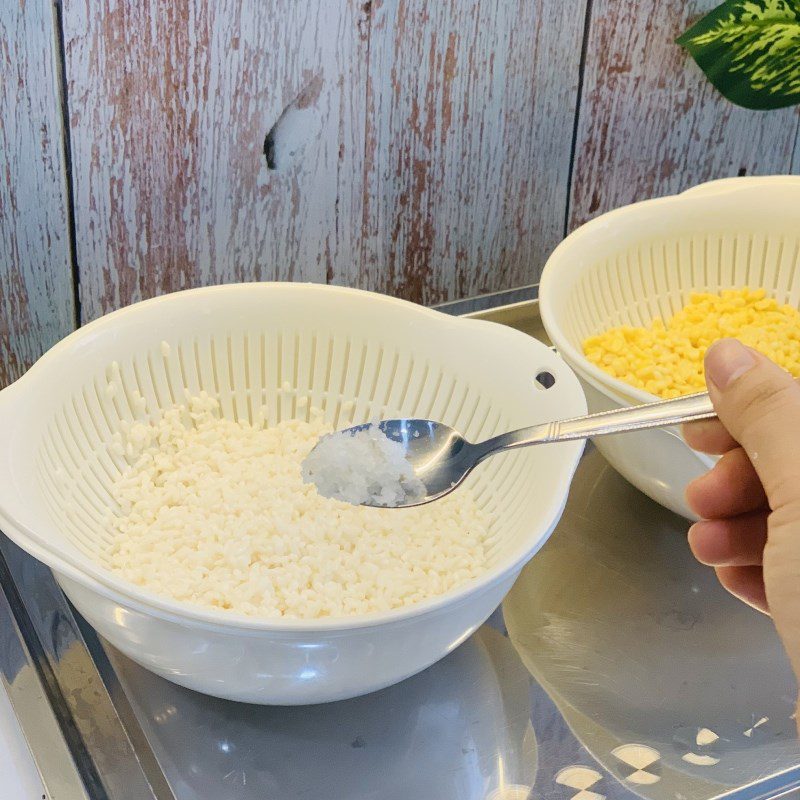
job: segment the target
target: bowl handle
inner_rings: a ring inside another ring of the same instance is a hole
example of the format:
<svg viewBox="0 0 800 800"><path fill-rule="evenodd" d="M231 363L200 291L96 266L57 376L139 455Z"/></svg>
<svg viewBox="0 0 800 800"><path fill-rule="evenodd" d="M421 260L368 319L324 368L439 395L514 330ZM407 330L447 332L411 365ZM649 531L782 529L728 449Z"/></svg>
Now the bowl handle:
<svg viewBox="0 0 800 800"><path fill-rule="evenodd" d="M13 533L15 526L16 515L14 511L19 509L19 504L15 489L15 478L14 457L12 453L12 440L19 426L15 424L16 411L19 403L20 392L17 381L0 390L0 527L6 535L14 539Z"/></svg>
<svg viewBox="0 0 800 800"><path fill-rule="evenodd" d="M18 427L15 423L16 410L19 404L20 391L18 386L19 380L0 390L0 502L10 489L13 475L12 463L11 444L14 434Z"/></svg>
<svg viewBox="0 0 800 800"><path fill-rule="evenodd" d="M2 453L9 438L12 429L13 405L13 400L18 390L17 385L20 381L17 381L0 390L0 459L2 459Z"/></svg>

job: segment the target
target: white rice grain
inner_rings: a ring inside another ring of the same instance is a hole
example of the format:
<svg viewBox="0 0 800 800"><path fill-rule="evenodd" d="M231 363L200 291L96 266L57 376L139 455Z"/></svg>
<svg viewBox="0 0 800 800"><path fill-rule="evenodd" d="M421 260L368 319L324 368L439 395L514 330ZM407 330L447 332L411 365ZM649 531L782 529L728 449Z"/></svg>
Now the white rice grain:
<svg viewBox="0 0 800 800"><path fill-rule="evenodd" d="M114 540L110 556L111 568L137 585L178 601L260 617L312 618L350 616L407 606L448 591L481 574L486 568L485 541L488 521L467 490L426 506L405 510L370 509L324 498L301 476L301 464L320 436L330 432L316 412L310 422L289 420L269 429L220 418L218 401L204 394L163 413L155 422L136 421L120 434L131 465L114 484L112 494L119 508L109 521Z"/></svg>

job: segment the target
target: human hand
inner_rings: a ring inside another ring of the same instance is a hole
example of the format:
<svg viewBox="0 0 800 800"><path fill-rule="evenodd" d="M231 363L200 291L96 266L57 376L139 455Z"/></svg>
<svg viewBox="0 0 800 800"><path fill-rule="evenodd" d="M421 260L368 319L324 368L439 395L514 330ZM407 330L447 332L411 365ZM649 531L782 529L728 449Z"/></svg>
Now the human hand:
<svg viewBox="0 0 800 800"><path fill-rule="evenodd" d="M722 586L749 604L771 615L796 673L800 677L800 387L785 370L735 340L725 338L708 349L705 362L708 389L719 419L685 425L684 436L690 446L706 453L723 455L711 471L692 482L687 489L687 503L703 520L690 527L689 544L700 562L714 567Z"/></svg>

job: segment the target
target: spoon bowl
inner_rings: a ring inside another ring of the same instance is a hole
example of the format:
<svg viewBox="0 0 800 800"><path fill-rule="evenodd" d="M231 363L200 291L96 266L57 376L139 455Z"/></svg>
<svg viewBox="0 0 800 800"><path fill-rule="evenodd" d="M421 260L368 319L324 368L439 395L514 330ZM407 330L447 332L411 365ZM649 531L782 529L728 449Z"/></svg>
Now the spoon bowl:
<svg viewBox="0 0 800 800"><path fill-rule="evenodd" d="M650 428L671 426L717 416L707 391L698 394L564 420L545 423L502 434L480 443L471 443L451 427L442 423L423 419L405 418L382 421L376 425L388 439L402 446L405 458L425 487L424 495L409 495L392 508L405 508L423 505L447 495L463 482L473 469L486 458L498 452L545 443L565 441ZM341 433L354 435L374 427L372 423L349 428ZM367 501L362 505L374 505Z"/></svg>
<svg viewBox="0 0 800 800"><path fill-rule="evenodd" d="M448 494L462 482L479 462L475 460L476 445L469 442L459 433L449 426L439 422L412 418L382 420L377 426L387 438L402 445L405 457L414 470L415 476L424 483L426 491L424 496L409 499L399 506L407 508L425 504ZM372 428L372 423L349 428L344 432L353 434Z"/></svg>

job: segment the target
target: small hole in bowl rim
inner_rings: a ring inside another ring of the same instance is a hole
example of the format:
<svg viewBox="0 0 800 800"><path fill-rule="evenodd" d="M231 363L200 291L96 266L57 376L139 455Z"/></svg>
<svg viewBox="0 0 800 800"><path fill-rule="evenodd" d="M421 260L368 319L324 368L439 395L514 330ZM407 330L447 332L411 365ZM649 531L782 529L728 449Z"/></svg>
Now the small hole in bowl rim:
<svg viewBox="0 0 800 800"><path fill-rule="evenodd" d="M552 372L546 369L543 369L538 371L535 377L535 384L537 389L542 390L546 390L551 388L556 384L556 379Z"/></svg>

